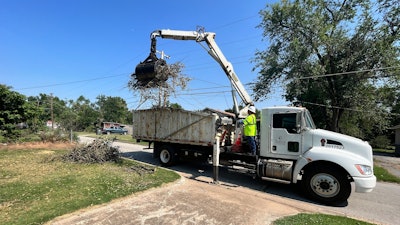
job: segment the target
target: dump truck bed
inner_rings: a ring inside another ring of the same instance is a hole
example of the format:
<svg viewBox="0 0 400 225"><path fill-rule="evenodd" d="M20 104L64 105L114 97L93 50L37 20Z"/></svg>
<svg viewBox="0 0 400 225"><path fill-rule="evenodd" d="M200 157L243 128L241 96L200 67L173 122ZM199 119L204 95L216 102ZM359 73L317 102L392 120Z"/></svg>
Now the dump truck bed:
<svg viewBox="0 0 400 225"><path fill-rule="evenodd" d="M133 111L133 138L139 140L151 142L166 142L184 144L208 146L212 145L214 143L216 132L216 121L219 117L212 113L188 111L179 109L165 108L161 108L159 109L155 109L137 110Z"/></svg>

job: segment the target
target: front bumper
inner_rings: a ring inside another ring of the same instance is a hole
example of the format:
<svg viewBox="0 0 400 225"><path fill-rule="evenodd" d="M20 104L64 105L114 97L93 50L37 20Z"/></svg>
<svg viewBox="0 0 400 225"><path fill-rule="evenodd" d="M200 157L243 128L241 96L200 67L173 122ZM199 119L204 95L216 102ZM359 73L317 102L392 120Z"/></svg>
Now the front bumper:
<svg viewBox="0 0 400 225"><path fill-rule="evenodd" d="M374 174L373 176L367 177L353 177L353 178L355 185L355 192L365 193L370 192L371 192L376 185L376 178Z"/></svg>

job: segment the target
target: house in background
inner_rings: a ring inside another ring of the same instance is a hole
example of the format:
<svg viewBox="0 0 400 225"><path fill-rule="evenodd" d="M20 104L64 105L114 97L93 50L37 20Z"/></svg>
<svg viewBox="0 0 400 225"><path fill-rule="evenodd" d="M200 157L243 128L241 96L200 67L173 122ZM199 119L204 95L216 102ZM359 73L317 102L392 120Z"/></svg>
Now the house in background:
<svg viewBox="0 0 400 225"><path fill-rule="evenodd" d="M112 127L123 127L120 123L112 122L101 122L101 129L104 129Z"/></svg>
<svg viewBox="0 0 400 225"><path fill-rule="evenodd" d="M396 156L400 156L400 125L397 125L397 126L390 128L393 129L395 130L395 154Z"/></svg>
<svg viewBox="0 0 400 225"><path fill-rule="evenodd" d="M54 123L54 125L52 120L48 120L46 123L46 126L51 129L52 128L56 129L60 126L58 125L60 124Z"/></svg>

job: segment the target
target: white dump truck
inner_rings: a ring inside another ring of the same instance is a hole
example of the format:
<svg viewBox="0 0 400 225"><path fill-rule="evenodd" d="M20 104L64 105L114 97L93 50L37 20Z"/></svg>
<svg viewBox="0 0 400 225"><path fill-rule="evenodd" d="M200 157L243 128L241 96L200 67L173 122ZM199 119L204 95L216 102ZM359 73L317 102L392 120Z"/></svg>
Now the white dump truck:
<svg viewBox="0 0 400 225"><path fill-rule="evenodd" d="M245 139L241 136L243 129L240 120L246 116L247 108L239 112L231 113L210 109L195 112L178 109L166 108L139 110L133 111L133 138L154 144L154 157L158 157L162 165L170 166L184 158L193 158L199 160L205 160L212 157L214 169L220 165L233 166L239 166L253 172L256 177L266 180L291 184L297 184L309 198L327 204L336 204L347 200L352 190L351 182L354 182L356 192L371 192L377 183L373 171L373 156L371 146L366 142L356 138L341 134L316 128L309 112L306 108L281 106L262 109L258 123L257 151L256 155L249 154ZM246 105L250 106L252 102L233 70L232 66L226 59L214 41L215 33L189 31L157 30L151 34L152 45L151 52L155 53L155 37L185 40L205 41L210 48L209 52L221 66L235 89ZM148 59L137 66L135 72L147 82L153 75L158 63L155 55L150 55Z"/></svg>

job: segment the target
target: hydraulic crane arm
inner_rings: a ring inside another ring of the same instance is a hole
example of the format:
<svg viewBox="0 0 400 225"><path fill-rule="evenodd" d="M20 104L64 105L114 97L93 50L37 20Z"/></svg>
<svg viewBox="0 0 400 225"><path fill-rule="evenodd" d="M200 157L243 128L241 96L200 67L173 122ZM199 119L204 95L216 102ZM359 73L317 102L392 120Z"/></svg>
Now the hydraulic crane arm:
<svg viewBox="0 0 400 225"><path fill-rule="evenodd" d="M221 66L231 83L246 106L252 105L253 103L249 95L242 84L234 71L232 64L228 61L218 46L215 41L215 33L210 32L192 31L168 30L157 30L151 33L151 55L156 53L156 38L159 37L168 39L181 40L193 40L197 42L206 42L208 48L208 52L218 63Z"/></svg>

